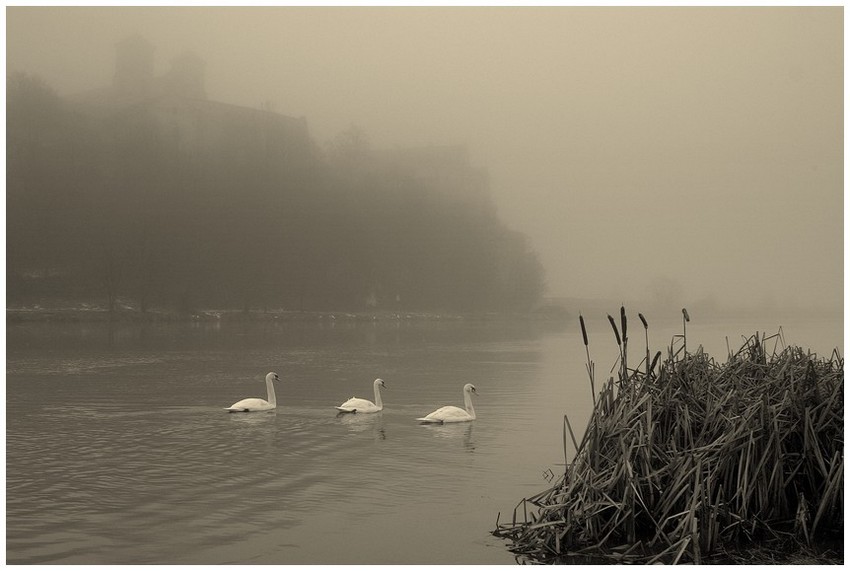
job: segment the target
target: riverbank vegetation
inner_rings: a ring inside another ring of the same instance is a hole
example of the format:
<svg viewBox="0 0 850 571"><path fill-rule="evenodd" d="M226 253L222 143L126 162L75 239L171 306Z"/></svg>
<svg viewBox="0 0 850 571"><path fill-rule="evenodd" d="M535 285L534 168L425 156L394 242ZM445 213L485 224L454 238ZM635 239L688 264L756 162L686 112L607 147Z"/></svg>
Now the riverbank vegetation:
<svg viewBox="0 0 850 571"><path fill-rule="evenodd" d="M753 335L722 364L687 342L688 313L683 309L683 333L674 337L665 357L641 346L639 362L631 368L628 361L629 337L625 310L621 308L620 320L608 316L619 348L618 370L596 389L595 367L590 355L584 321L580 317L595 408L583 435L564 417L564 435L566 470L551 488L520 502L509 521L500 515L494 534L511 539L512 551L534 561L555 562L573 556L592 557L596 561L651 563L764 562L764 554L773 553L785 561L825 546L833 549L827 558L843 560L843 357L836 351L827 359L793 346L785 347L780 335ZM639 314L645 332L648 320Z"/></svg>

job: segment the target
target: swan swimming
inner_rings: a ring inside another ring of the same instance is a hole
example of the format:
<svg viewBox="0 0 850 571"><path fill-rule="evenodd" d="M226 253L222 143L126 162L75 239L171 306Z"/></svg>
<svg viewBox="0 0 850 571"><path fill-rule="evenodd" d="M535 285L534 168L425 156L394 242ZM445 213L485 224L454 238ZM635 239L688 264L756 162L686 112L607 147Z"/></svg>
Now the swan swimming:
<svg viewBox="0 0 850 571"><path fill-rule="evenodd" d="M387 387L383 380L379 378L373 382L375 401L374 403L365 399L353 397L343 403L335 408L341 412L360 413L371 413L380 412L383 408L380 390L382 388L386 389Z"/></svg>
<svg viewBox="0 0 850 571"><path fill-rule="evenodd" d="M477 392L473 384L467 383L463 388L465 410L455 406L445 406L438 409L424 417L415 419L423 423L429 423L438 424L469 421L476 420L476 415L472 403L471 395Z"/></svg>
<svg viewBox="0 0 850 571"><path fill-rule="evenodd" d="M259 398L247 398L239 401L226 408L229 412L247 412L268 411L276 408L276 398L272 380L273 381L281 382L278 374L274 372L269 372L265 378L267 389L267 401Z"/></svg>

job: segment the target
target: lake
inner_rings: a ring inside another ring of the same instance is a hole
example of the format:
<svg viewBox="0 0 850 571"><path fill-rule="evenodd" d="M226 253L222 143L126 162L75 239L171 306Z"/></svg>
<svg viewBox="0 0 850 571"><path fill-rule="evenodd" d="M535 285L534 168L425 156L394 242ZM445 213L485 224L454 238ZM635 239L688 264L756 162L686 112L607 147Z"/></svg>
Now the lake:
<svg viewBox="0 0 850 571"><path fill-rule="evenodd" d="M507 519L519 500L548 487L550 474L564 470L563 415L582 428L590 412L591 393L585 371L585 352L577 319L561 325L529 321L413 320L366 322L318 320L310 323L251 322L154 324L14 323L7 324L6 387L6 555L8 564L206 564L229 563L304 564L514 564L506 542L491 535L499 511ZM762 319L694 321L688 324L688 348L701 344L721 361L726 359L726 335L735 349L744 335L783 328L786 342L809 347L827 357L836 346L843 351L843 323L839 318L786 323ZM446 404L462 405L462 385L475 384L475 422L441 426L419 425L414 419ZM605 315L587 318L598 383L616 363L617 350ZM276 370L284 381L277 385L278 409L267 413L229 414L223 408L244 397L265 397L264 374ZM372 380L385 379L384 412L371 415L338 415L334 407L353 395L373 399ZM649 315L652 351L663 350L682 325L673 317L657 325ZM635 314L629 321L630 352L636 364L644 352L643 330Z"/></svg>

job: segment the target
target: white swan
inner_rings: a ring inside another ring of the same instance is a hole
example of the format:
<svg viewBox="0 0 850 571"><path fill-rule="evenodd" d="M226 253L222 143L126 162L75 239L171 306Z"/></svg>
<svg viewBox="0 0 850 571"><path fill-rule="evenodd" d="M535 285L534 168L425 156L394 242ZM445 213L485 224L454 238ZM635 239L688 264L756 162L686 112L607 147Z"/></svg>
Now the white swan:
<svg viewBox="0 0 850 571"><path fill-rule="evenodd" d="M335 408L340 411L354 413L358 412L363 413L373 413L381 411L383 407L380 391L380 387L386 389L387 387L383 380L379 378L373 382L375 401L374 403L365 399L353 397L343 403Z"/></svg>
<svg viewBox="0 0 850 571"><path fill-rule="evenodd" d="M473 384L466 383L463 388L465 410L455 406L445 406L440 408L424 417L415 419L423 423L437 423L437 424L458 422L471 421L476 419L476 415L472 403L471 395L477 392Z"/></svg>
<svg viewBox="0 0 850 571"><path fill-rule="evenodd" d="M272 380L273 381L281 382L277 373L269 372L265 378L267 389L267 401L259 398L247 398L239 401L226 408L229 412L247 412L268 411L276 408L276 398Z"/></svg>

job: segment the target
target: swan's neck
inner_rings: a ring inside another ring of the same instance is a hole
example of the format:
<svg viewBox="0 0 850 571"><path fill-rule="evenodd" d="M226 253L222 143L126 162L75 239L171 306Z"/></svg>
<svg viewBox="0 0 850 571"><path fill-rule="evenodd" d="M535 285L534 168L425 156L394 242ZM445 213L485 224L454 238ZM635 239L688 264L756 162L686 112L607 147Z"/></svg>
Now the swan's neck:
<svg viewBox="0 0 850 571"><path fill-rule="evenodd" d="M465 408L468 413L473 419L476 418L474 408L472 402L471 392L467 391L464 391L464 402Z"/></svg>
<svg viewBox="0 0 850 571"><path fill-rule="evenodd" d="M273 407L276 407L276 397L274 388L273 384L273 380L269 379L266 379L268 403Z"/></svg>
<svg viewBox="0 0 850 571"><path fill-rule="evenodd" d="M377 382L374 386L374 391L375 403L376 407L381 408L382 408L382 402L379 383L378 385Z"/></svg>

